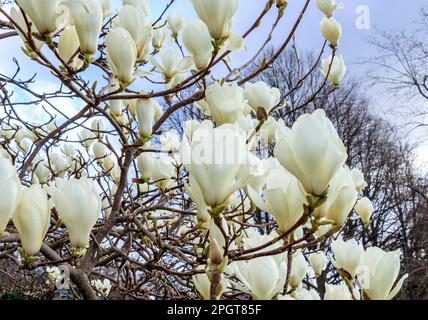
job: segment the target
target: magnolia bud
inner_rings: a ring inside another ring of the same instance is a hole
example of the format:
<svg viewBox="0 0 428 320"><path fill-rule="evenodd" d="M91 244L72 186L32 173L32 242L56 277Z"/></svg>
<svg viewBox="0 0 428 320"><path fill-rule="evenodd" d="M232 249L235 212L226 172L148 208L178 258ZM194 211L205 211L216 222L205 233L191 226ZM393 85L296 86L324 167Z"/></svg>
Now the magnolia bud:
<svg viewBox="0 0 428 320"><path fill-rule="evenodd" d="M99 36L101 32L103 19L103 11L99 0L67 0L62 3L69 8L72 21L72 23L75 27L79 38L80 48L83 53L91 55L97 52L98 46Z"/></svg>
<svg viewBox="0 0 428 320"><path fill-rule="evenodd" d="M101 199L96 190L94 183L86 178L77 179L73 178L69 180L57 180L57 188L54 195L55 206L63 223L65 224L68 230L70 238L70 243L77 248L86 248L89 244L90 231L98 219L101 211Z"/></svg>
<svg viewBox="0 0 428 320"><path fill-rule="evenodd" d="M92 146L93 151L94 155L97 160L101 160L101 162L106 155L106 152L105 145L102 143L98 141L96 141Z"/></svg>
<svg viewBox="0 0 428 320"><path fill-rule="evenodd" d="M213 49L212 41L207 26L200 20L191 23L187 23L183 31L183 42L186 48L191 54L195 64L196 68L199 70L206 68L210 62L212 58Z"/></svg>
<svg viewBox="0 0 428 320"><path fill-rule="evenodd" d="M324 269L325 269L327 260L325 254L321 251L316 253L311 253L309 256L309 260L311 265L315 272L316 276L320 276Z"/></svg>
<svg viewBox="0 0 428 320"><path fill-rule="evenodd" d="M167 20L169 28L170 28L175 38L178 34L182 29L185 23L184 18L181 13L174 13L170 15Z"/></svg>
<svg viewBox="0 0 428 320"><path fill-rule="evenodd" d="M7 159L0 157L0 237L1 239L9 221L19 202L20 198L21 188L21 184L19 179L15 167Z"/></svg>
<svg viewBox="0 0 428 320"><path fill-rule="evenodd" d="M134 79L134 69L137 58L137 51L136 44L127 30L121 27L119 27L110 31L106 36L107 58L111 69L116 78L125 85L130 84Z"/></svg>
<svg viewBox="0 0 428 320"><path fill-rule="evenodd" d="M35 25L37 29L40 34L49 34L55 32L57 29L57 21L59 17L60 13L59 6L60 4L60 0L47 0L43 1L37 0L17 0L16 2L22 9L30 18Z"/></svg>
<svg viewBox="0 0 428 320"><path fill-rule="evenodd" d="M337 46L339 43L342 33L342 27L340 23L338 21L331 17L332 18L324 18L321 23L321 30L322 34L326 40L330 42L332 45Z"/></svg>
<svg viewBox="0 0 428 320"><path fill-rule="evenodd" d="M217 40L221 40L225 36L229 34L232 23L233 18L238 8L239 0L219 0L215 1L209 0L192 0L192 4L196 12L199 17L207 26L210 33L211 37Z"/></svg>
<svg viewBox="0 0 428 320"><path fill-rule="evenodd" d="M47 194L41 187L40 185L33 185L32 187L23 190L21 200L13 216L13 221L15 226L20 234L22 247L27 255L32 256L39 252L50 223L50 207Z"/></svg>
<svg viewBox="0 0 428 320"><path fill-rule="evenodd" d="M370 200L366 197L359 199L354 208L360 217L362 221L367 226L370 222L370 218L374 211L373 205L372 204Z"/></svg>
<svg viewBox="0 0 428 320"><path fill-rule="evenodd" d="M159 120L163 113L162 108L154 99L140 99L137 103L137 115L139 127L139 132L142 137L149 137L152 133L152 129L155 121Z"/></svg>
<svg viewBox="0 0 428 320"><path fill-rule="evenodd" d="M223 253L216 239L211 239L210 244L210 248L209 253L210 261L213 265L217 266L221 265L221 264L223 260Z"/></svg>
<svg viewBox="0 0 428 320"><path fill-rule="evenodd" d="M68 64L71 69L77 70L83 65L83 61L79 59L77 52L79 50L80 44L78 35L74 26L68 26L62 33L60 39L58 43L59 54L64 62ZM74 58L71 60L72 56Z"/></svg>

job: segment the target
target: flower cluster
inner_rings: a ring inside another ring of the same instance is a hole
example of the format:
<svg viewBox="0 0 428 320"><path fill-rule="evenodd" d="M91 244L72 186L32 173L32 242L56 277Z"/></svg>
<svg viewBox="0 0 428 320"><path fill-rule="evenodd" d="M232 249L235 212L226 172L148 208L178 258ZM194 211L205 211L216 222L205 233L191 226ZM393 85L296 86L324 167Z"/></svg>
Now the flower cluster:
<svg viewBox="0 0 428 320"><path fill-rule="evenodd" d="M340 284L326 284L324 299L392 299L402 286L405 275L396 283L400 269L400 252L386 252L376 247L364 248L353 239L343 241L340 234L347 222L358 214L362 228L368 225L375 208L363 192L367 184L361 171L347 166L348 153L333 124L322 109L301 115L290 127L276 113L288 107L285 93L251 77L242 81L235 70L219 80L209 72L222 61L230 69L230 53L247 49L245 37L238 35L233 23L239 8L239 0L190 0L198 19L187 23L179 12L153 22L148 0L123 1L121 8L113 9L108 1L90 0L18 0L7 15L23 42L25 52L36 62L48 67L56 77L86 104L74 118L53 117L45 123L6 122L1 125L0 168L0 237L5 241L21 243L19 251L23 265L37 265L39 258L53 259L52 250L57 250L57 258L66 257L74 271L71 277L90 277L93 281L76 281L76 285L93 284L85 292L95 289L93 296L108 296L113 285L139 283L145 270L161 270L176 275L186 275L190 280L189 294L198 294L205 299L218 299L232 293L255 299L320 299L320 294L308 286L327 273L339 275ZM336 55L343 30L333 14L342 7L333 0L317 0L316 4L324 16L321 22L321 34L331 46L332 56L322 61L322 72L334 89L339 85L347 71L343 58ZM176 129L167 121L175 111L186 106L200 116L182 122ZM91 67L103 73L89 89L84 79ZM265 10L277 9L281 18L287 8L287 1L270 1ZM57 269L48 269L50 279L58 279ZM146 79L161 86L161 91L152 90ZM185 89L192 91L191 99L178 94ZM124 279L131 270L136 270L130 281ZM103 271L110 276L102 281L98 277ZM56 57L52 63L46 52ZM86 272L78 273L83 264Z"/></svg>

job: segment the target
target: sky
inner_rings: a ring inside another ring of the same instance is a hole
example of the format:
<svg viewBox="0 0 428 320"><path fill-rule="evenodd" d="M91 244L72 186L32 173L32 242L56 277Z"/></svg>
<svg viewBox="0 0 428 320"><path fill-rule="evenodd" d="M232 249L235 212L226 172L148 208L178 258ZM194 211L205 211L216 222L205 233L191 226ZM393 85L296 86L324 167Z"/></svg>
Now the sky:
<svg viewBox="0 0 428 320"><path fill-rule="evenodd" d="M375 48L368 44L367 38L375 34L376 30L395 30L399 29L412 30L422 7L428 5L426 0L337 0L345 5L344 10L338 10L335 15L336 19L342 23L343 29L343 34L338 53L344 57L349 69L349 77L359 77L364 83L364 76L367 71L366 67L358 62L376 54ZM9 72L15 69L11 57L16 56L21 63L23 72L22 76L38 72L39 80L35 89L40 90L54 86L52 77L42 69L38 67L22 54L20 49L21 43L17 37L3 42L0 51L0 72ZM296 37L296 43L299 50L320 50L323 41L320 31L319 24L323 15L317 8L313 0L298 30ZM240 34L248 28L264 7L266 0L240 0L240 6L234 24L235 33ZM265 18L264 27L258 28L247 40L247 47L254 50L234 54L233 61L237 66L251 57L255 50L266 37L268 31L275 18L274 11ZM301 0L290 0L283 20L272 38L272 44L277 47L289 32L305 1ZM376 107L376 112L387 117L391 101L389 97L374 88L366 91ZM417 154L420 166L428 168L428 138L428 134L421 133L410 136L411 142L418 140L420 144ZM189 0L176 0L169 12L181 12L188 21L197 19ZM170 0L150 0L152 19L159 16ZM78 105L74 103L57 101L64 104L64 112L72 114ZM121 0L113 0L112 5L116 8L120 6ZM388 119L394 122L397 119ZM365 27L361 27L363 21ZM2 50L7 46L8 50Z"/></svg>

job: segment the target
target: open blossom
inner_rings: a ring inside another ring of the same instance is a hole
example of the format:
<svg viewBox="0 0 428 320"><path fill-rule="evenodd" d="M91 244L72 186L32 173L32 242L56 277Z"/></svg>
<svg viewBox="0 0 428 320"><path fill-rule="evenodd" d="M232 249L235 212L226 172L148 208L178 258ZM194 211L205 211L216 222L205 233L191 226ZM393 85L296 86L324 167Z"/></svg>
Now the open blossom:
<svg viewBox="0 0 428 320"><path fill-rule="evenodd" d="M331 248L334 255L334 259L330 259L336 269L341 270L345 272L347 277L351 280L355 278L357 271L360 264L361 258L364 251L363 247L354 239L346 241L340 238L333 241L331 245Z"/></svg>
<svg viewBox="0 0 428 320"><path fill-rule="evenodd" d="M322 60L322 68L321 70L323 75L329 79L335 86L339 86L340 83L345 75L347 71L347 68L343 59L343 57L339 56L334 56L334 58L333 59L331 55L329 58L325 59Z"/></svg>
<svg viewBox="0 0 428 320"><path fill-rule="evenodd" d="M344 6L341 4L336 3L336 0L316 0L316 3L320 11L321 11L329 18L333 16L334 12L338 9L342 9Z"/></svg>
<svg viewBox="0 0 428 320"><path fill-rule="evenodd" d="M285 281L286 266L284 262L279 262L272 256L268 256L266 257L253 259L246 261L237 261L232 264L235 275L245 286L243 289L247 291L255 300L269 300L281 292L282 292Z"/></svg>
<svg viewBox="0 0 428 320"><path fill-rule="evenodd" d="M222 85L217 82L213 82L206 90L206 101L213 119L218 126L227 123L232 123L236 121L241 114L242 116L246 103L242 89L235 83L226 83Z"/></svg>
<svg viewBox="0 0 428 320"><path fill-rule="evenodd" d="M96 280L92 282L92 284L100 295L106 297L108 296L110 292L112 287L111 283L109 279L104 279L103 281L99 280Z"/></svg>
<svg viewBox="0 0 428 320"><path fill-rule="evenodd" d="M169 50L162 49L159 54L161 59L159 63L155 57L149 57L150 61L157 71L163 74L166 81L167 82L171 81L176 75L188 72L191 68L193 64L192 58L188 57L183 58L178 50L172 49L167 49Z"/></svg>
<svg viewBox="0 0 428 320"><path fill-rule="evenodd" d="M387 252L377 247L370 247L362 254L362 266L364 266L362 275L367 281L366 285L363 289L363 293L365 297L371 300L392 300L401 288L405 279L408 277L408 273L404 275L397 281L400 269L400 258L401 252L399 250Z"/></svg>
<svg viewBox="0 0 428 320"><path fill-rule="evenodd" d="M253 110L256 115L258 115L258 110L259 108L263 109L265 114L269 115L270 111L279 104L281 96L279 89L269 87L264 81L260 81L255 83L247 83L245 86L245 97L248 101L248 103Z"/></svg>
<svg viewBox="0 0 428 320"><path fill-rule="evenodd" d="M342 168L347 158L347 152L332 123L326 116L325 112L320 109L311 114L306 114L302 116L293 124L292 129L284 127L277 130L276 139L276 145L274 151L275 156L285 168L300 180L308 193L315 195L322 195L328 188L330 181L340 168Z"/></svg>
<svg viewBox="0 0 428 320"><path fill-rule="evenodd" d="M193 135L192 141L184 140L182 144L181 153L182 162L193 178L194 184L198 185L197 189L191 185L188 187L194 192L199 189L202 197L207 205L214 207L223 205L233 193L241 187L246 182L246 178L236 179L240 166L244 159L246 153L245 146L245 133L241 132L237 126L228 124L214 128L207 127L198 129Z"/></svg>
<svg viewBox="0 0 428 320"><path fill-rule="evenodd" d="M118 18L116 22L119 26L127 30L132 37L135 43L137 50L137 61L145 60L149 54L151 38L153 33L153 29L148 18L143 9L139 7L135 7L131 5L124 5L120 10L118 14Z"/></svg>
<svg viewBox="0 0 428 320"><path fill-rule="evenodd" d="M279 228L282 232L286 232L297 222L304 212L304 206L307 202L305 192L299 181L292 175L284 169L273 169L267 174L266 187L263 192L263 199L250 185L248 188L249 195L251 199L258 208L273 215L274 219L277 221Z"/></svg>

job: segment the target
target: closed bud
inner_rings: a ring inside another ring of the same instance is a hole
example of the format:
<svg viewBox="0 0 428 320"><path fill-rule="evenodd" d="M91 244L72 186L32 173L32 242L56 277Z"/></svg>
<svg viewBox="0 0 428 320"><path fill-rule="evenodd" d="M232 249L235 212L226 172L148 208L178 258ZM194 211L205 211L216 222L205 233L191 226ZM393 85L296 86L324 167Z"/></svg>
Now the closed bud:
<svg viewBox="0 0 428 320"><path fill-rule="evenodd" d="M331 17L332 18L324 18L321 23L320 25L322 34L326 40L330 42L331 45L337 46L339 43L342 33L342 27L340 23L335 19Z"/></svg>
<svg viewBox="0 0 428 320"><path fill-rule="evenodd" d="M94 54L97 51L98 47L99 36L101 32L103 19L103 11L99 0L68 0L63 2L69 9L72 22L76 29L79 39L81 51L85 54L90 55Z"/></svg>
<svg viewBox="0 0 428 320"><path fill-rule="evenodd" d="M77 179L73 178L69 180L57 180L57 187L54 196L55 206L63 223L64 223L68 230L70 238L70 243L77 248L86 248L89 244L90 232L98 219L101 212L101 199L96 190L96 187L92 181L85 178Z"/></svg>
<svg viewBox="0 0 428 320"><path fill-rule="evenodd" d="M4 232L10 219L18 204L20 199L21 189L21 184L19 179L15 167L7 159L0 157L0 238L2 238Z"/></svg>
<svg viewBox="0 0 428 320"><path fill-rule="evenodd" d="M210 248L209 253L210 261L213 265L217 266L221 265L221 264L223 260L223 254L222 250L219 245L216 239L211 239L210 244Z"/></svg>
<svg viewBox="0 0 428 320"><path fill-rule="evenodd" d="M177 37L178 34L182 29L185 23L183 15L180 13L173 13L167 18L168 25L174 36Z"/></svg>
<svg viewBox="0 0 428 320"><path fill-rule="evenodd" d="M107 57L111 70L117 79L126 86L134 81L134 70L137 57L137 49L134 41L128 31L122 27L118 27L109 32L106 37Z"/></svg>
<svg viewBox="0 0 428 320"><path fill-rule="evenodd" d="M360 217L362 221L365 225L369 225L371 216L373 214L374 210L373 206L370 200L366 197L363 198L362 198L356 203L355 208L354 208Z"/></svg>
<svg viewBox="0 0 428 320"><path fill-rule="evenodd" d="M22 197L16 211L13 216L13 222L18 231L21 238L21 244L26 255L33 256L39 252L50 223L50 207L47 194L40 185L33 185L33 186L22 191Z"/></svg>

